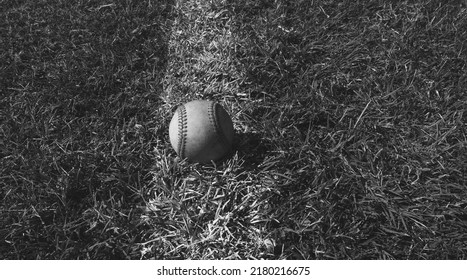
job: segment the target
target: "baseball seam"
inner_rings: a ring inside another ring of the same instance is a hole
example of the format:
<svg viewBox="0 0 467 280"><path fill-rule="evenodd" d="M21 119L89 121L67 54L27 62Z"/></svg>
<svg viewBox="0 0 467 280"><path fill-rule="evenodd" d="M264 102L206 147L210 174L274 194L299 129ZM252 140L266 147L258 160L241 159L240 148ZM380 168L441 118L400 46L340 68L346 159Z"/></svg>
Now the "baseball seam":
<svg viewBox="0 0 467 280"><path fill-rule="evenodd" d="M208 114L211 122L214 127L215 132L218 138L222 143L224 148L228 148L229 144L228 143L227 138L224 133L219 122L220 118L219 110L221 110L221 109L220 105L214 102L212 102L210 108L209 106Z"/></svg>
<svg viewBox="0 0 467 280"><path fill-rule="evenodd" d="M181 105L179 109L178 124L178 149L180 158L184 158L185 156L186 142L188 130L187 123L187 116L186 109L184 105Z"/></svg>

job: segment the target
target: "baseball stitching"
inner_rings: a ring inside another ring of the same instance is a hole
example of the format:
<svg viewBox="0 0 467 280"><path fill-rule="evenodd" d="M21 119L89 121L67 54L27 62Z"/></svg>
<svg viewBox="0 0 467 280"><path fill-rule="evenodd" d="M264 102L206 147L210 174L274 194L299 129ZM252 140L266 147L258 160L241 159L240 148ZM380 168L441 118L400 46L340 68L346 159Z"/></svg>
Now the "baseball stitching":
<svg viewBox="0 0 467 280"><path fill-rule="evenodd" d="M185 153L187 134L187 116L186 109L184 105L179 106L178 126L178 150L181 158L185 158Z"/></svg>
<svg viewBox="0 0 467 280"><path fill-rule="evenodd" d="M219 110L221 109L220 105L214 102L212 102L210 108L209 106L208 114L211 122L214 127L216 134L218 138L222 143L224 147L229 147L228 142L219 122L220 117Z"/></svg>

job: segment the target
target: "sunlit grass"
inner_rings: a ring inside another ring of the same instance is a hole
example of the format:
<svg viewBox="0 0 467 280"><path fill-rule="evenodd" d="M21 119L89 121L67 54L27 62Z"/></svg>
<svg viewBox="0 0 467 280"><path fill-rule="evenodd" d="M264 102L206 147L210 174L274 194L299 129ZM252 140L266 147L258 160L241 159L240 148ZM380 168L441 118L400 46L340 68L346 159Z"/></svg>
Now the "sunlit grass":
<svg viewBox="0 0 467 280"><path fill-rule="evenodd" d="M0 208L0 257L12 259L140 259L286 259L462 259L466 257L467 192L466 187L466 75L467 9L463 1L442 2L427 0L386 3L379 1L188 1L126 1L114 2L90 1L1 1L0 120L0 193L3 199ZM167 128L173 112L179 104L196 98L219 101L233 117L235 130L235 154L225 162L203 166L179 160L169 144Z"/></svg>

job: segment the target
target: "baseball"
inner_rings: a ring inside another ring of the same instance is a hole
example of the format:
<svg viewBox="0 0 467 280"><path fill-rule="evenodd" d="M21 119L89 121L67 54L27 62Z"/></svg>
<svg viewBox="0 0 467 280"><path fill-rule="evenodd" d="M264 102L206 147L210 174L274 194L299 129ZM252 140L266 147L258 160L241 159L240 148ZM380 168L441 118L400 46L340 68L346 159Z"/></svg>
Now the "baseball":
<svg viewBox="0 0 467 280"><path fill-rule="evenodd" d="M211 101L203 100L194 100L178 107L174 114L169 126L169 137L172 146L180 158L185 158L192 162L205 163L222 159L231 151L232 147L234 131L232 120L228 114L220 104Z"/></svg>

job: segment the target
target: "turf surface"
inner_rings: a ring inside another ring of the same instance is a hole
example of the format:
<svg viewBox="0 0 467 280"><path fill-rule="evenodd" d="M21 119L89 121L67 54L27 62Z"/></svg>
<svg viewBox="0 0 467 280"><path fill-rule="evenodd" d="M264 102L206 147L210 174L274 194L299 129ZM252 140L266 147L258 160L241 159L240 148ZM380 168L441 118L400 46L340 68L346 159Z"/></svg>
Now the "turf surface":
<svg viewBox="0 0 467 280"><path fill-rule="evenodd" d="M465 1L284 1L215 0L145 1L24 1L0 0L0 197L0 258L7 259L325 259L465 259L467 253L466 118L467 96L467 7ZM199 98L219 101L234 119L236 153L226 162L203 166L180 161L169 144L167 129L172 113L180 103Z"/></svg>

